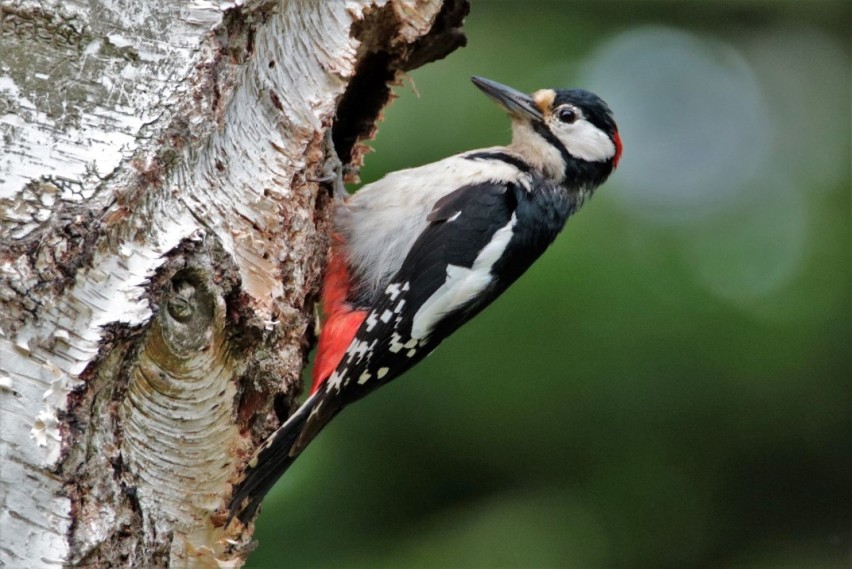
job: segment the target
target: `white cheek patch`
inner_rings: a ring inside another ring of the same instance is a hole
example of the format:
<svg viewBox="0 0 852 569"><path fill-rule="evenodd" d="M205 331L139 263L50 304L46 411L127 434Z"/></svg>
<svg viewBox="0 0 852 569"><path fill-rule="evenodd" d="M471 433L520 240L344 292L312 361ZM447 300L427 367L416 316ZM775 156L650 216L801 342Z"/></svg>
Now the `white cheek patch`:
<svg viewBox="0 0 852 569"><path fill-rule="evenodd" d="M611 138L604 132L586 120L582 119L570 125L560 125L556 130L556 134L569 153L576 158L592 162L603 162L611 159L615 156L616 148Z"/></svg>

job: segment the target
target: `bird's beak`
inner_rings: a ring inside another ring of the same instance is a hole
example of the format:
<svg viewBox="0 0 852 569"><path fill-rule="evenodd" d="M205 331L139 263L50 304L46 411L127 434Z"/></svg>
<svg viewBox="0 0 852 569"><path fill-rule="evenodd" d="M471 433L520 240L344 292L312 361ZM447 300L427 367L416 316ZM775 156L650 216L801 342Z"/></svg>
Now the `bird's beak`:
<svg viewBox="0 0 852 569"><path fill-rule="evenodd" d="M530 96L514 89L491 80L476 76L470 77L473 83L487 95L515 117L540 121L544 119L541 111Z"/></svg>

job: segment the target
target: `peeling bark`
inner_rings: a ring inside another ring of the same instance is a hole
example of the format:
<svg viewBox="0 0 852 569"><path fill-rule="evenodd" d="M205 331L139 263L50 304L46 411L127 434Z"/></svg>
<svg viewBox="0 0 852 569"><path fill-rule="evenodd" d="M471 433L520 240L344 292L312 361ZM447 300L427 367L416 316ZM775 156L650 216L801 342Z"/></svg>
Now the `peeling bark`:
<svg viewBox="0 0 852 569"><path fill-rule="evenodd" d="M312 338L313 308L324 263L333 184L325 182L341 161L349 179L355 179L365 148L400 73L442 57L465 42L459 28L468 8L465 0L257 1L223 3L195 0L177 4L161 0L86 0L26 2L0 0L0 527L0 566L240 566L250 549L251 527L223 528L221 510L248 454L288 415L301 387L300 376Z"/></svg>

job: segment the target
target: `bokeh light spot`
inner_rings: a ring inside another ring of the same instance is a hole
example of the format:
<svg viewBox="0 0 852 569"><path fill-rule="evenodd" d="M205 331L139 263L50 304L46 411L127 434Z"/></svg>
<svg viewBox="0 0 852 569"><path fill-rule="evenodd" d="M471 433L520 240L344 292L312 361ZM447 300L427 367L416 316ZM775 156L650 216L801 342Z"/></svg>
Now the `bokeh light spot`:
<svg viewBox="0 0 852 569"><path fill-rule="evenodd" d="M765 112L765 105L752 70L736 50L724 42L669 28L648 27L618 35L590 57L586 65L584 84L601 93L614 109L625 148L617 185L609 194L631 213L662 222L686 223L728 209L737 203L743 189L765 166L771 125Z"/></svg>
<svg viewBox="0 0 852 569"><path fill-rule="evenodd" d="M680 242L684 256L701 283L711 292L720 298L748 306L751 302L774 292L787 285L797 273L803 262L807 235L807 208L800 194L790 187L781 192L784 181L776 181L774 199L753 210L739 210L717 223L692 228L689 235Z"/></svg>

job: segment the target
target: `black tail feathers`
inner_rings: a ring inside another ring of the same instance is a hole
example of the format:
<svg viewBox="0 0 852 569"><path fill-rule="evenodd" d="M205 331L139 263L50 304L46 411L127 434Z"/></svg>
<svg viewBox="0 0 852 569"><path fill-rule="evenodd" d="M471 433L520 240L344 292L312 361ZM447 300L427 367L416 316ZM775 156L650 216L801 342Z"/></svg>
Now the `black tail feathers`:
<svg viewBox="0 0 852 569"><path fill-rule="evenodd" d="M250 460L243 477L233 491L226 525L236 516L244 525L252 518L265 496L298 456L302 449L294 449L308 419L318 400L316 394L311 397L280 427L272 434Z"/></svg>

